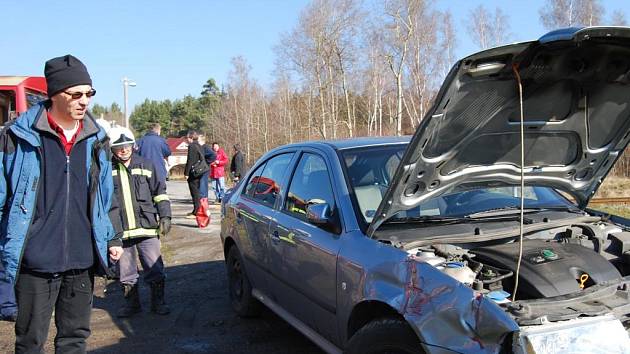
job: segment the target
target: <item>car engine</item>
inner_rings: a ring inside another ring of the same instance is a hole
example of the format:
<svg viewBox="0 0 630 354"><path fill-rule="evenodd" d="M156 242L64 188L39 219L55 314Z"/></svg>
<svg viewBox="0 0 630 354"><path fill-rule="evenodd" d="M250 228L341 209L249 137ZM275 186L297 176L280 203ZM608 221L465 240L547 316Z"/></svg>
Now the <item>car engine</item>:
<svg viewBox="0 0 630 354"><path fill-rule="evenodd" d="M540 231L525 235L523 243L523 256L520 269L518 300L545 298L569 294L581 291L593 285L617 279L630 274L630 232L626 232L613 224L602 222L590 224L576 224ZM409 254L418 261L426 262L478 292L483 293L498 303L508 302L513 290L519 252L519 243L512 240L508 241L494 241L482 243L452 244L437 244L408 250Z"/></svg>

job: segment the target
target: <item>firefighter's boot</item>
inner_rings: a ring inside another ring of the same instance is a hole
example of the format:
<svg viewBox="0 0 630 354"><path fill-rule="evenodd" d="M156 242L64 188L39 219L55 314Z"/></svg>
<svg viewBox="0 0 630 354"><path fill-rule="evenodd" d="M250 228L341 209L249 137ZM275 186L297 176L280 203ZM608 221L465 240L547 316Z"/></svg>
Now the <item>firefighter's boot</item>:
<svg viewBox="0 0 630 354"><path fill-rule="evenodd" d="M151 312L161 315L166 315L170 313L170 308L166 305L165 301L164 292L164 288L165 280L154 282L150 284L151 290Z"/></svg>
<svg viewBox="0 0 630 354"><path fill-rule="evenodd" d="M136 284L133 285L129 284L123 284L123 291L125 302L125 304L121 307L117 313L117 317L123 318L129 317L137 313L141 312L141 307L138 289L138 285Z"/></svg>

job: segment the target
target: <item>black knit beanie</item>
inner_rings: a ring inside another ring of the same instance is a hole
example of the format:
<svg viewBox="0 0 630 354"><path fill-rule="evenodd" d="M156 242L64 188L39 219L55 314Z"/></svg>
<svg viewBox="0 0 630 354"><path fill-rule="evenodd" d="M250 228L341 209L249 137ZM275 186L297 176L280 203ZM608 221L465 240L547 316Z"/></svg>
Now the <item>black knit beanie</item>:
<svg viewBox="0 0 630 354"><path fill-rule="evenodd" d="M78 59L71 55L65 55L65 56L53 58L49 60L45 63L45 75L47 86L48 97L51 97L67 88L79 85L92 85L92 81L85 65Z"/></svg>

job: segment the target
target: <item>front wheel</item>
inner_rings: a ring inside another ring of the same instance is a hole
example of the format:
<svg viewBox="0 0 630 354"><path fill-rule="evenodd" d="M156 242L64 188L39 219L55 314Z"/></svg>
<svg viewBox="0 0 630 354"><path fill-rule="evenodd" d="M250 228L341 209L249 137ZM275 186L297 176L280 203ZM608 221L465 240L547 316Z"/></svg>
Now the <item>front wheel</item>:
<svg viewBox="0 0 630 354"><path fill-rule="evenodd" d="M424 353L420 343L416 335L406 322L395 318L384 318L370 322L355 333L349 341L345 354L420 354Z"/></svg>
<svg viewBox="0 0 630 354"><path fill-rule="evenodd" d="M252 288L244 268L242 258L236 246L230 248L226 261L229 285L229 294L232 307L239 316L246 317L251 317L259 314L261 305L259 301L252 296Z"/></svg>

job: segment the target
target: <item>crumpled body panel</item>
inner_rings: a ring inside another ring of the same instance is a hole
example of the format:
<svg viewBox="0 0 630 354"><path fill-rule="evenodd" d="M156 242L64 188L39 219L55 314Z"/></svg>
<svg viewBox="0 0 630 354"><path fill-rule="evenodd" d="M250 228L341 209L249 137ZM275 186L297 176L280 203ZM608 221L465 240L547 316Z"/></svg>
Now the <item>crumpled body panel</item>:
<svg viewBox="0 0 630 354"><path fill-rule="evenodd" d="M364 298L386 302L404 317L412 326L424 345L427 352L433 353L448 352L485 353L496 353L501 350L504 339L513 332L519 330L516 322L495 303L426 263L416 261L411 256L400 262L384 262L367 271L364 287Z"/></svg>

